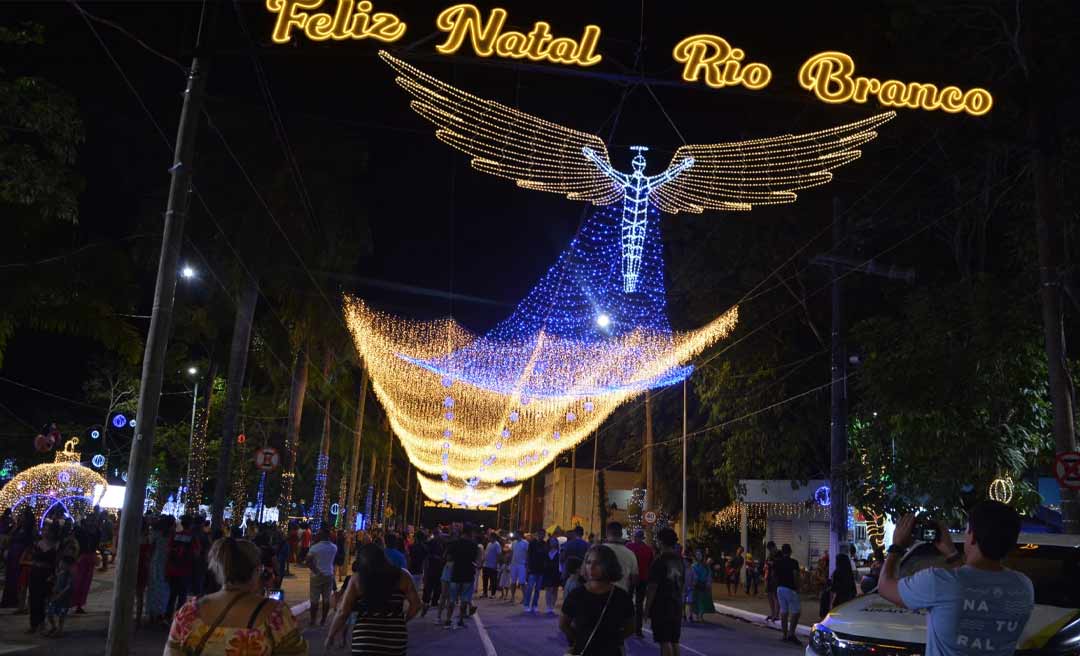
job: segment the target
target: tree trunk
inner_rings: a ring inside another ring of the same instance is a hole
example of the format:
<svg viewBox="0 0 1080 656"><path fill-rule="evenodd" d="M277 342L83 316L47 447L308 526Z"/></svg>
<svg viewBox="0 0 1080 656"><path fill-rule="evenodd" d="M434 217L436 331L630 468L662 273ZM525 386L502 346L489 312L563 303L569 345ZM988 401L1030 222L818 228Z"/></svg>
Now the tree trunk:
<svg viewBox="0 0 1080 656"><path fill-rule="evenodd" d="M211 515L212 533L221 528L230 475L232 445L236 438L236 429L249 349L251 332L258 296L258 282L248 276L241 291L235 316L233 336L231 346L223 421L222 435Z"/></svg>
<svg viewBox="0 0 1080 656"><path fill-rule="evenodd" d="M306 343L301 341L297 353L292 375L285 447L285 466L282 476L282 489L279 502L280 511L279 522L283 525L287 523L287 518L292 509L293 493L300 435L300 429L308 379L308 353Z"/></svg>
<svg viewBox="0 0 1080 656"><path fill-rule="evenodd" d="M316 464L315 484L312 502L313 516L312 527L315 532L319 531L324 524L327 507L327 482L331 441L331 420L332 398L331 393L328 388L323 407L324 419L319 453ZM334 357L334 351L327 349L323 372L323 379L329 388L332 384L331 369Z"/></svg>
<svg viewBox="0 0 1080 656"><path fill-rule="evenodd" d="M366 366L362 372L361 387L355 424L350 473L345 504L346 556L345 560L347 564L352 562L351 554L353 547L356 507L358 492L358 484L363 463L361 457L362 433L366 403L366 399L369 382L369 375Z"/></svg>
<svg viewBox="0 0 1080 656"><path fill-rule="evenodd" d="M207 436L211 409L213 400L214 383L219 363L215 360L211 360L208 368L205 385L205 391L198 401L196 412L194 431L191 437L188 461L188 501L186 505L186 512L190 515L198 514L203 497L203 489L205 485L207 453Z"/></svg>
<svg viewBox="0 0 1080 656"><path fill-rule="evenodd" d="M654 487L654 468L652 407L650 390L646 389L645 394L645 435L642 465L645 490L645 502L642 511L656 509L656 491Z"/></svg>

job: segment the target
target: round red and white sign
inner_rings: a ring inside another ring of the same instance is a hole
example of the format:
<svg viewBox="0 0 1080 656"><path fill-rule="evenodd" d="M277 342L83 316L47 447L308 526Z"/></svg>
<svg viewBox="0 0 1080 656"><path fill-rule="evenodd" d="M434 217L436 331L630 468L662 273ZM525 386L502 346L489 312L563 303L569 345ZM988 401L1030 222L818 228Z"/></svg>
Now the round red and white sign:
<svg viewBox="0 0 1080 656"><path fill-rule="evenodd" d="M1061 452L1056 455L1055 468L1055 476L1061 486L1072 489L1080 489L1080 452L1073 451L1071 452Z"/></svg>
<svg viewBox="0 0 1080 656"><path fill-rule="evenodd" d="M265 471L272 471L280 466L280 456L278 450L272 447L263 447L254 452L254 461L256 468Z"/></svg>
<svg viewBox="0 0 1080 656"><path fill-rule="evenodd" d="M647 511L644 515L644 522L651 525L656 523L657 518L657 514L653 511Z"/></svg>

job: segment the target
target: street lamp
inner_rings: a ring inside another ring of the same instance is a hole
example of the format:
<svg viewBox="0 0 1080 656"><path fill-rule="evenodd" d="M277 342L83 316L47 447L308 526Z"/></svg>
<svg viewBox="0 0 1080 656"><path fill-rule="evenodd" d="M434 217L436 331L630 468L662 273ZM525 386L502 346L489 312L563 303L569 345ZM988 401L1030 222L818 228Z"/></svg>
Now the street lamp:
<svg viewBox="0 0 1080 656"><path fill-rule="evenodd" d="M189 437L189 455L187 477L189 489L191 485L191 474L193 455L192 450L195 425L198 390L198 378L195 378L194 384L193 399ZM190 366L187 370L188 375L195 377L198 373L198 369L194 366ZM185 272L185 277L189 277L186 273L190 268L185 267Z"/></svg>
<svg viewBox="0 0 1080 656"><path fill-rule="evenodd" d="M196 277L196 272L194 268L189 265L183 265L181 272L181 276L185 279L192 279Z"/></svg>
<svg viewBox="0 0 1080 656"><path fill-rule="evenodd" d="M611 320L609 315L605 313L600 313L596 318L596 322L597 326L603 329L609 327Z"/></svg>

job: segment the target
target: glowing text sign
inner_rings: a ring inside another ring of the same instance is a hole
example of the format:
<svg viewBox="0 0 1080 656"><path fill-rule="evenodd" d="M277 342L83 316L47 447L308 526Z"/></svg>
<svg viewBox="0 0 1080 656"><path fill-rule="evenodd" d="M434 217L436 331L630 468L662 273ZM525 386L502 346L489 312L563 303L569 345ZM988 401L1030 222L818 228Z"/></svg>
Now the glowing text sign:
<svg viewBox="0 0 1080 656"><path fill-rule="evenodd" d="M496 7L485 17L476 5L461 3L445 8L436 17L436 29L446 33L446 40L435 48L441 54L452 55L468 43L478 57L493 56L589 67L603 60L597 50L601 31L598 25L586 25L579 39L552 35L550 23L538 20L528 32L504 30L509 13ZM867 102L872 98L887 107L945 111L980 116L989 112L994 102L989 91L976 87L964 91L957 87L856 76L854 60L843 52L827 51L813 55L799 68L797 83L825 103ZM408 26L391 12L375 12L371 0L337 0L333 13L316 11L329 0L264 0L268 10L277 15L271 39L278 44L288 43L296 32L314 41L373 39L389 43L400 40ZM711 88L742 86L750 90L763 90L773 79L773 71L764 63L744 61L747 53L717 35L697 34L681 40L672 51L674 61L683 64L682 80L693 83L702 82Z"/></svg>

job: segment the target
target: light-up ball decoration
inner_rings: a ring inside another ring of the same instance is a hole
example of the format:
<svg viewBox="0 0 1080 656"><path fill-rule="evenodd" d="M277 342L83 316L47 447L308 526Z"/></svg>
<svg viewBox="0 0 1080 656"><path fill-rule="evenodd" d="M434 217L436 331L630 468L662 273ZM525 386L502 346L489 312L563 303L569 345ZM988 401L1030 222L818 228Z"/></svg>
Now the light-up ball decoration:
<svg viewBox="0 0 1080 656"><path fill-rule="evenodd" d="M90 435L91 439L98 439L102 436L100 430L94 429L90 431Z"/></svg>
<svg viewBox="0 0 1080 656"><path fill-rule="evenodd" d="M114 427L118 429L123 429L128 425L128 421L125 415L121 413L117 413L112 419L111 422Z"/></svg>
<svg viewBox="0 0 1080 656"><path fill-rule="evenodd" d="M821 485L815 490L814 497L817 504L822 507L826 507L831 506L831 488L827 485Z"/></svg>
<svg viewBox="0 0 1080 656"><path fill-rule="evenodd" d="M1014 483L1010 477L1006 476L994 479L990 484L988 492L990 499L1006 504L1010 503L1013 499L1015 488Z"/></svg>
<svg viewBox="0 0 1080 656"><path fill-rule="evenodd" d="M108 482L100 474L79 464L80 454L74 450L79 438L73 438L67 442L64 449L56 451L55 462L37 465L19 473L0 489L0 510L10 508L17 513L23 505L30 507L40 522L49 513L58 511L77 520L93 509L105 494Z"/></svg>
<svg viewBox="0 0 1080 656"><path fill-rule="evenodd" d="M96 454L92 457L91 462L93 466L100 469L104 466L106 461L104 455L100 454Z"/></svg>

